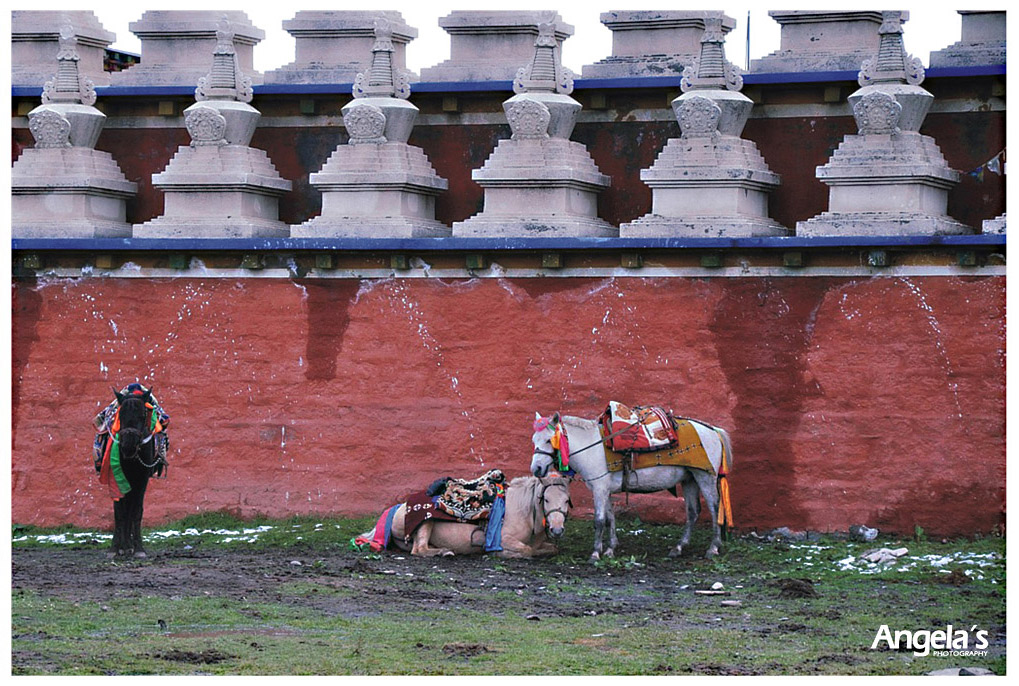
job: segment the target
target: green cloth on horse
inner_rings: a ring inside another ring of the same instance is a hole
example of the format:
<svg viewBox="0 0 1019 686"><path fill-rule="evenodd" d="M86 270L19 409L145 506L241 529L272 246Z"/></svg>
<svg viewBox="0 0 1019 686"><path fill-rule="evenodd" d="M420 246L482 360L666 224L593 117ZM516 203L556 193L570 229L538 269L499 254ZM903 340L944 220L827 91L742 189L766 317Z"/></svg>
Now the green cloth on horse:
<svg viewBox="0 0 1019 686"><path fill-rule="evenodd" d="M121 462L119 431L111 436L103 461L100 472L100 483L108 486L112 498L116 501L128 493L132 488L123 470ZM155 431L160 419L160 413L156 408L152 408L149 432Z"/></svg>

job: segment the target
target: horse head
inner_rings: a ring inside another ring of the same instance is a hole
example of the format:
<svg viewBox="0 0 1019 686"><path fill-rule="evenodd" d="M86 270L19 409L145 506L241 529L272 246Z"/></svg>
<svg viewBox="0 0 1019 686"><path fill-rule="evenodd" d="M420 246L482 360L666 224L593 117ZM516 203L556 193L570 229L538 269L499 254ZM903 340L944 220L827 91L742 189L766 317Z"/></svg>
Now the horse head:
<svg viewBox="0 0 1019 686"><path fill-rule="evenodd" d="M552 540L557 540L562 537L572 504L569 493L570 478L552 470L546 478L540 478L540 498L545 528L548 535Z"/></svg>
<svg viewBox="0 0 1019 686"><path fill-rule="evenodd" d="M536 411L534 425L534 432L532 436L533 450L530 470L533 475L539 478L544 478L555 465L555 460L559 450L552 445L561 426L561 420L558 411L550 417L544 418Z"/></svg>
<svg viewBox="0 0 1019 686"><path fill-rule="evenodd" d="M118 435L120 443L120 451L122 459L134 459L139 458L142 447L146 444L151 434L150 430L151 412L151 389L141 393L128 393L124 394L114 391L119 405L119 418L120 430Z"/></svg>

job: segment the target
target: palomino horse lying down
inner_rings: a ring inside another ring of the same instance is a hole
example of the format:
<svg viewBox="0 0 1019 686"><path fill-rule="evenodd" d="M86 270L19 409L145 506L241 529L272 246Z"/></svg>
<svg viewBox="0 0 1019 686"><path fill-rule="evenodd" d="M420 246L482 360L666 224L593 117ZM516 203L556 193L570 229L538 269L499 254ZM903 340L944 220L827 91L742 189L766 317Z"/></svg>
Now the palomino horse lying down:
<svg viewBox="0 0 1019 686"><path fill-rule="evenodd" d="M547 477L526 476L513 479L505 490L505 510L501 531L501 549L495 553L503 558L527 558L553 555L558 552L557 542L563 534L572 503L569 496L570 479L551 471ZM408 535L406 531L407 503L398 506L393 516L389 544L414 555L423 557L480 554L486 551L486 530L476 523L435 520L426 520ZM354 539L358 541L376 539L376 528Z"/></svg>

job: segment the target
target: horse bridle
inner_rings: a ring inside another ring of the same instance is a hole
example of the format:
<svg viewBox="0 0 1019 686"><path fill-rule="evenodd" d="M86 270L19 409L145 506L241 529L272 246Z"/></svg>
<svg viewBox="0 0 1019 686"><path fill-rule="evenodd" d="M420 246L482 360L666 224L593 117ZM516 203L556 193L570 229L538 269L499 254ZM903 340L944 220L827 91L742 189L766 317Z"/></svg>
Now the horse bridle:
<svg viewBox="0 0 1019 686"><path fill-rule="evenodd" d="M140 452L145 445L152 441L157 432L152 430L144 439L139 441L134 451L131 455L122 455L123 459L133 460L136 459L144 468L151 469L158 465L162 461L158 454L154 452L154 462L150 464L145 463L140 456ZM142 433L142 430L131 428L125 428L120 430L133 432ZM118 408L118 414L122 406L121 404Z"/></svg>
<svg viewBox="0 0 1019 686"><path fill-rule="evenodd" d="M570 451L570 455L576 455L592 448L598 445L604 445L607 440L627 431L629 427L625 427L604 437L597 441L574 451ZM554 468L557 450L548 451L535 447L532 455L539 454L545 455L551 458ZM583 479L587 482L599 479L610 474L607 470L605 473L591 479Z"/></svg>
<svg viewBox="0 0 1019 686"><path fill-rule="evenodd" d="M546 533L548 533L548 518L550 514L559 513L563 515L565 523L569 516L569 510L572 506L572 502L569 496L568 485L563 482L554 482L543 485L540 495L542 506L543 517ZM547 510L545 496L547 490L553 487L563 488L566 492L567 496L567 506L565 510L558 508Z"/></svg>

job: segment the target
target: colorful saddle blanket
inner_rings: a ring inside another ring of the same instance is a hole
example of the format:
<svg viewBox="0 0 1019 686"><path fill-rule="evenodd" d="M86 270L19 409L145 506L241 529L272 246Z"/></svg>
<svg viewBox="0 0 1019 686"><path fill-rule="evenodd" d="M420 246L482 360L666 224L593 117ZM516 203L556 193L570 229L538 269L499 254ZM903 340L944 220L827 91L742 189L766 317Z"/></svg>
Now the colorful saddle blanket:
<svg viewBox="0 0 1019 686"><path fill-rule="evenodd" d="M414 531L425 521L433 520L481 524L484 517L478 516L471 519L462 518L450 513L438 503L436 497L429 495L427 491L421 491L409 495L406 499L406 514L404 530L407 541L411 538ZM488 514L487 510L484 514Z"/></svg>
<svg viewBox="0 0 1019 686"><path fill-rule="evenodd" d="M676 446L678 441L671 412L659 407L653 406L644 407L636 406L632 408L616 401L611 401L601 418L605 429L609 448L618 452L653 452Z"/></svg>
<svg viewBox="0 0 1019 686"><path fill-rule="evenodd" d="M604 438L607 468L611 472L644 468L663 465L692 467L714 473L715 469L709 459L695 427L689 420L674 418L671 412L658 407L628 407L624 404L612 401L601 418L601 431Z"/></svg>
<svg viewBox="0 0 1019 686"><path fill-rule="evenodd" d="M473 480L464 480L447 477L432 484L427 493L434 496L436 508L450 515L457 521L472 521L487 518L496 500L504 495L505 476L500 470L494 469Z"/></svg>

